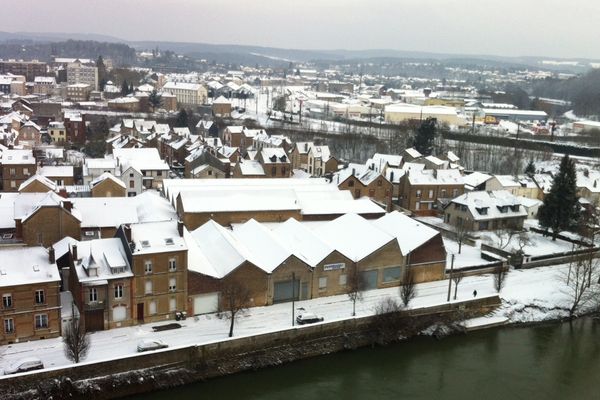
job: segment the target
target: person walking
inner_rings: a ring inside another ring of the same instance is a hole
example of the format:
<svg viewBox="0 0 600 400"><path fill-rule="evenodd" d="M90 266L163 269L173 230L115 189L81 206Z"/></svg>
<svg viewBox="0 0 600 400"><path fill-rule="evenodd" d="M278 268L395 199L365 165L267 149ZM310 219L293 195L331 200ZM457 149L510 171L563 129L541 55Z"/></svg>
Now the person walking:
<svg viewBox="0 0 600 400"><path fill-rule="evenodd" d="M474 290L473 293L473 294L474 299L477 295L477 290Z"/></svg>

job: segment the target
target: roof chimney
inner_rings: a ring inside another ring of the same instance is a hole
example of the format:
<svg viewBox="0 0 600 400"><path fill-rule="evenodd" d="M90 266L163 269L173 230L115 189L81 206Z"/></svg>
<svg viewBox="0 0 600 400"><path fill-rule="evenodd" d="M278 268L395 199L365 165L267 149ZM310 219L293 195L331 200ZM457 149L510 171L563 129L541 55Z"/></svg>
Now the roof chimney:
<svg viewBox="0 0 600 400"><path fill-rule="evenodd" d="M131 229L130 225L125 225L124 224L123 229L127 242L130 243L131 243L132 240L131 235Z"/></svg>
<svg viewBox="0 0 600 400"><path fill-rule="evenodd" d="M49 263L52 264L56 263L55 255L55 251L53 247L51 245L48 249L48 251Z"/></svg>
<svg viewBox="0 0 600 400"><path fill-rule="evenodd" d="M66 210L70 212L72 209L73 203L70 201L63 201L63 206Z"/></svg>
<svg viewBox="0 0 600 400"><path fill-rule="evenodd" d="M184 229L184 225L183 221L179 220L177 222L177 226L178 232L181 238L182 236L183 238Z"/></svg>
<svg viewBox="0 0 600 400"><path fill-rule="evenodd" d="M71 248L71 252L74 263L75 262L79 259L78 258L77 244L73 244Z"/></svg>

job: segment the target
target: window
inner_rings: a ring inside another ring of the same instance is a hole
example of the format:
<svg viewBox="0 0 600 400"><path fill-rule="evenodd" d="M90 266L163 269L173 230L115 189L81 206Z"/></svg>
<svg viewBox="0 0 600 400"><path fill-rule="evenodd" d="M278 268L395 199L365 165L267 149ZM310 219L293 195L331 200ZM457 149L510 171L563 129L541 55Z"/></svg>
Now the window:
<svg viewBox="0 0 600 400"><path fill-rule="evenodd" d="M135 182L134 180L130 180L129 183L129 188L135 188Z"/></svg>
<svg viewBox="0 0 600 400"><path fill-rule="evenodd" d="M420 198L422 193L421 190L417 190L416 193L416 197L419 198Z"/></svg>
<svg viewBox="0 0 600 400"><path fill-rule="evenodd" d="M173 297L169 299L169 311L175 311L177 308L177 304L176 299L177 298Z"/></svg>
<svg viewBox="0 0 600 400"><path fill-rule="evenodd" d="M283 175L287 174L286 173L286 167L282 167L282 169L281 170Z"/></svg>
<svg viewBox="0 0 600 400"><path fill-rule="evenodd" d="M12 296L11 294L4 294L2 297L3 304L3 308L11 308L13 307L13 303Z"/></svg>
<svg viewBox="0 0 600 400"><path fill-rule="evenodd" d="M145 274L148 274L152 273L153 266L152 261L148 260L149 261L145 261L144 268Z"/></svg>
<svg viewBox="0 0 600 400"><path fill-rule="evenodd" d="M434 192L433 190L429 190L429 197L430 199L434 197Z"/></svg>
<svg viewBox="0 0 600 400"><path fill-rule="evenodd" d="M354 193L354 197L356 198L360 198L361 197L361 193L360 189L355 189Z"/></svg>
<svg viewBox="0 0 600 400"><path fill-rule="evenodd" d="M176 278L170 278L169 281L169 291L173 292L176 291Z"/></svg>
<svg viewBox="0 0 600 400"><path fill-rule="evenodd" d="M169 258L169 271L172 272L176 271L176 260L175 258L171 258L170 260Z"/></svg>
<svg viewBox="0 0 600 400"><path fill-rule="evenodd" d="M10 184L11 188L16 188L16 181L12 180L11 179Z"/></svg>
<svg viewBox="0 0 600 400"><path fill-rule="evenodd" d="M15 329L14 325L14 321L12 318L8 318L4 320L4 332L7 334L14 333Z"/></svg>
<svg viewBox="0 0 600 400"><path fill-rule="evenodd" d="M157 305L156 301L151 301L149 304L149 314L152 315L156 314L157 312Z"/></svg>
<svg viewBox="0 0 600 400"><path fill-rule="evenodd" d="M382 181L380 178L377 183L377 186L382 186Z"/></svg>
<svg viewBox="0 0 600 400"><path fill-rule="evenodd" d="M123 296L123 285L119 284L118 284L114 286L114 295L115 299L121 299Z"/></svg>
<svg viewBox="0 0 600 400"><path fill-rule="evenodd" d="M133 172L132 174L131 172L129 175L130 178L133 178L134 176Z"/></svg>
<svg viewBox="0 0 600 400"><path fill-rule="evenodd" d="M446 189L442 189L441 192L441 198L446 198L446 193L447 195Z"/></svg>
<svg viewBox="0 0 600 400"><path fill-rule="evenodd" d="M48 315L46 314L37 314L39 315L35 315L35 328L38 329L48 328Z"/></svg>
<svg viewBox="0 0 600 400"><path fill-rule="evenodd" d="M374 197L375 195L375 189L369 189L369 197Z"/></svg>
<svg viewBox="0 0 600 400"><path fill-rule="evenodd" d="M354 180L349 180L348 182L348 186L351 187L355 186L354 185Z"/></svg>
<svg viewBox="0 0 600 400"><path fill-rule="evenodd" d="M388 268L383 269L383 282L389 282L398 281L400 280L401 272L401 268L399 267L392 267Z"/></svg>
<svg viewBox="0 0 600 400"><path fill-rule="evenodd" d="M452 191L452 195L453 197L457 197L458 195L458 189L453 189Z"/></svg>
<svg viewBox="0 0 600 400"><path fill-rule="evenodd" d="M11 176L15 176L16 174L16 170L15 168L11 168L10 167L9 172Z"/></svg>
<svg viewBox="0 0 600 400"><path fill-rule="evenodd" d="M276 174L276 168L274 165L271 169L271 176L275 176Z"/></svg>
<svg viewBox="0 0 600 400"><path fill-rule="evenodd" d="M45 299L44 290L36 290L35 295L35 303L38 304L43 304L45 303Z"/></svg>
<svg viewBox="0 0 600 400"><path fill-rule="evenodd" d="M319 290L323 290L326 289L327 285L327 277L320 277L319 280Z"/></svg>
<svg viewBox="0 0 600 400"><path fill-rule="evenodd" d="M347 283L347 275L345 274L343 274L339 276L339 285L341 286L345 286Z"/></svg>
<svg viewBox="0 0 600 400"><path fill-rule="evenodd" d="M29 169L27 168L23 168L23 174L27 176L29 175Z"/></svg>
<svg viewBox="0 0 600 400"><path fill-rule="evenodd" d="M212 170L208 170L207 173L208 176L211 176L212 174Z"/></svg>
<svg viewBox="0 0 600 400"><path fill-rule="evenodd" d="M157 171L156 177L157 176L162 176L162 171Z"/></svg>
<svg viewBox="0 0 600 400"><path fill-rule="evenodd" d="M153 286L152 281L148 280L145 283L145 294L152 294L152 292Z"/></svg>
<svg viewBox="0 0 600 400"><path fill-rule="evenodd" d="M98 293L97 288L90 288L89 293L89 301L90 303L97 302L98 300Z"/></svg>

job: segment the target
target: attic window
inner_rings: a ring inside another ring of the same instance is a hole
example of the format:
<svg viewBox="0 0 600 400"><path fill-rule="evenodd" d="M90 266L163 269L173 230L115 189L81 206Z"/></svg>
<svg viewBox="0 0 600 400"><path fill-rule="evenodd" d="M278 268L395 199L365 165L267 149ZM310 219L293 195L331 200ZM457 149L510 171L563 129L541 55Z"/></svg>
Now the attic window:
<svg viewBox="0 0 600 400"><path fill-rule="evenodd" d="M282 162L286 162L286 156L284 155L280 157L280 159Z"/></svg>
<svg viewBox="0 0 600 400"><path fill-rule="evenodd" d="M269 158L271 162L276 162L277 160L277 156L274 155Z"/></svg>
<svg viewBox="0 0 600 400"><path fill-rule="evenodd" d="M484 208L477 208L477 212L481 215L487 215L488 213L488 208L486 207L482 207Z"/></svg>
<svg viewBox="0 0 600 400"><path fill-rule="evenodd" d="M174 245L174 240L171 238L165 238L164 241L165 239L165 244L168 245Z"/></svg>
<svg viewBox="0 0 600 400"><path fill-rule="evenodd" d="M150 242L147 240L144 240L140 241L141 245L143 248L147 248L150 247Z"/></svg>

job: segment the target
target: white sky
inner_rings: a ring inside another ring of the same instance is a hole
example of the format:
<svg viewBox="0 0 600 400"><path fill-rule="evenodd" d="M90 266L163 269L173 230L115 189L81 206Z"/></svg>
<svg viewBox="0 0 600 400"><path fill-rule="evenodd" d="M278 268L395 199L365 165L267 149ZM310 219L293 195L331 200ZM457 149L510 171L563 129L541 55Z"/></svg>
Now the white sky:
<svg viewBox="0 0 600 400"><path fill-rule="evenodd" d="M600 15L600 2L587 0L273 0L0 0L17 6L4 7L1 31L73 32L105 34L131 40L154 40L257 45L290 48L317 49L395 49L467 54L526 55L545 55L559 57L579 57L600 58L600 28L597 22Z"/></svg>

